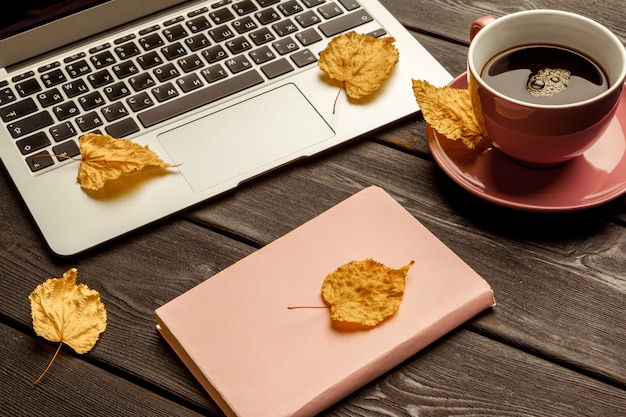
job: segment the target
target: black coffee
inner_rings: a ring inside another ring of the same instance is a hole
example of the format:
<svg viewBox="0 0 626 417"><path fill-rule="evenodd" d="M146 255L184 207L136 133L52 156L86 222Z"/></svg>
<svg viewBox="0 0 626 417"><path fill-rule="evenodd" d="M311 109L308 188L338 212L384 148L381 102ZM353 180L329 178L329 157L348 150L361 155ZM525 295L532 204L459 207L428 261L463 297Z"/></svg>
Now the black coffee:
<svg viewBox="0 0 626 417"><path fill-rule="evenodd" d="M523 101L537 104L558 105L579 102L599 95L609 87L605 73L595 62L582 54L565 48L549 45L527 45L507 50L493 57L484 67L481 74L482 79L490 86L504 95Z"/></svg>

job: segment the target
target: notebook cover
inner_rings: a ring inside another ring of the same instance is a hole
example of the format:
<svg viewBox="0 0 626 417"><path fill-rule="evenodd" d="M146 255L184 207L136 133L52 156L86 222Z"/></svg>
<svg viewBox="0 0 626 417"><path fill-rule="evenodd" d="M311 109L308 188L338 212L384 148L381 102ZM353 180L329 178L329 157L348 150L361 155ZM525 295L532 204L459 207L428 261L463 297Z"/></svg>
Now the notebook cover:
<svg viewBox="0 0 626 417"><path fill-rule="evenodd" d="M495 303L491 288L485 281L381 188L369 186L313 219L227 268L157 309L156 314L159 331L226 414L233 416L309 416L318 413L408 358L435 340ZM323 305L321 286L326 275L348 261L371 258L393 268L400 268L413 259L414 263L407 276L404 297L396 314L369 330L339 330L332 325L328 309L290 309L286 307Z"/></svg>

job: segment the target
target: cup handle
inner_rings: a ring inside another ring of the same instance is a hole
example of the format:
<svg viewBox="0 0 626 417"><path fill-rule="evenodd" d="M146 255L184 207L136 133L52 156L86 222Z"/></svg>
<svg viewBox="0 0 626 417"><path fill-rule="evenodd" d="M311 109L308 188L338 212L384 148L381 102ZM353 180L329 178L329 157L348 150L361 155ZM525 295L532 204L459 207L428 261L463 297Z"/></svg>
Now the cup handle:
<svg viewBox="0 0 626 417"><path fill-rule="evenodd" d="M487 25L492 22L495 21L495 17L491 16L484 16L477 19L471 24L470 31L470 42L474 38L479 31Z"/></svg>

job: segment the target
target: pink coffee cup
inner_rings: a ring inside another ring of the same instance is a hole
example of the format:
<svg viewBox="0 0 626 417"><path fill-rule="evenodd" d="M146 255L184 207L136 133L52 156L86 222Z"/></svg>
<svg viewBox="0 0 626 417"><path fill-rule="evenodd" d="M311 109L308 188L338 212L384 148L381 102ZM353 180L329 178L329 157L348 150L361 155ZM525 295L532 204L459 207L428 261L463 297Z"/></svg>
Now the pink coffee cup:
<svg viewBox="0 0 626 417"><path fill-rule="evenodd" d="M531 10L514 13L497 19L488 16L475 20L470 30L471 41L468 54L468 81L470 93L487 137L495 147L516 160L529 165L544 166L559 164L580 156L600 138L613 118L621 96L626 76L626 52L620 40L606 28L593 20L572 13L553 10ZM486 82L481 73L491 59L505 51L525 45L544 45L557 46L580 53L595 62L604 71L609 86L594 96L580 101L563 104L537 104L502 92Z"/></svg>

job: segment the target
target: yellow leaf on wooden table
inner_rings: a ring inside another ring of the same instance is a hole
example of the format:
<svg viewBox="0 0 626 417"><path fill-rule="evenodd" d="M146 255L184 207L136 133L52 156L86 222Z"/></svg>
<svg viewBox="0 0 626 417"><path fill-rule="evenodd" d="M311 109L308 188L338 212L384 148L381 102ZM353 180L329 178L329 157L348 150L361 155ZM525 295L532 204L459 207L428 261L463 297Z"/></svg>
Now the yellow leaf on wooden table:
<svg viewBox="0 0 626 417"><path fill-rule="evenodd" d="M366 328L374 326L397 312L404 293L406 275L415 261L412 261L400 269L392 269L371 259L360 261L353 261L341 266L336 270L326 276L322 286L322 297L330 306L332 320L341 323L359 325Z"/></svg>
<svg viewBox="0 0 626 417"><path fill-rule="evenodd" d="M473 103L468 90L449 87L436 87L426 81L420 80L413 80L413 91L424 118L429 125L440 134L452 140L461 140L467 148L472 149L484 138L484 133L479 119L475 111Z"/></svg>
<svg viewBox="0 0 626 417"><path fill-rule="evenodd" d="M34 382L33 386L43 377L56 357L63 343L69 346L80 354L90 351L98 340L100 334L105 330L107 321L107 314L98 292L89 288L84 284L76 284L77 274L77 269L73 268L63 274L63 278L51 278L36 287L29 297L34 330L37 335L51 342L59 342L59 346L49 365L39 378Z"/></svg>
<svg viewBox="0 0 626 417"><path fill-rule="evenodd" d="M393 44L396 40L392 37L378 38L367 35L352 32L335 36L319 56L318 67L331 78L342 83L349 97L356 99L360 99L371 94L381 87L389 77L393 68L399 59L399 52Z"/></svg>
<svg viewBox="0 0 626 417"><path fill-rule="evenodd" d="M77 180L82 189L95 191L101 189L109 182L124 176L134 174L144 170L156 168L170 168L174 166L164 162L149 148L125 139L119 139L104 135L89 133L82 136L79 141L82 160L78 172Z"/></svg>

